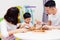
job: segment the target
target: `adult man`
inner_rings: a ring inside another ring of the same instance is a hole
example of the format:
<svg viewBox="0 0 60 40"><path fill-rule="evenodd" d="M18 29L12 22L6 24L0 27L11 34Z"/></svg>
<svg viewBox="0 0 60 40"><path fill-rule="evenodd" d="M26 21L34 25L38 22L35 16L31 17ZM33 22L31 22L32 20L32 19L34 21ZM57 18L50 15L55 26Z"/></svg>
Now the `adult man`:
<svg viewBox="0 0 60 40"><path fill-rule="evenodd" d="M60 26L60 14L57 10L55 1L50 1L46 2L44 6L45 6L45 10L48 15L48 25L56 26Z"/></svg>

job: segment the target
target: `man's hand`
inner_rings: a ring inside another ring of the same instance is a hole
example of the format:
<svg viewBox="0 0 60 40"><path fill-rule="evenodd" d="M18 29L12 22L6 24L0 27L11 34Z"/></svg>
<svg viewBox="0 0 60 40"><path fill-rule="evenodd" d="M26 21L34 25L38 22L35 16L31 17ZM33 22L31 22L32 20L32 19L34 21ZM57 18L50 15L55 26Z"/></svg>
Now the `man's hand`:
<svg viewBox="0 0 60 40"><path fill-rule="evenodd" d="M53 28L51 26L45 25L41 28L44 30L51 30Z"/></svg>

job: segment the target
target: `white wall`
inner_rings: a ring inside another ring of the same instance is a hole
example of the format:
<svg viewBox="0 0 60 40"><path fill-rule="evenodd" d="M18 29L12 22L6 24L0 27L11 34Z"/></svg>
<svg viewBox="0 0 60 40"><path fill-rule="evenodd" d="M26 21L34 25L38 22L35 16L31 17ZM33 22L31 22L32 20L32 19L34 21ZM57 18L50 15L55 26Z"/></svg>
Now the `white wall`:
<svg viewBox="0 0 60 40"><path fill-rule="evenodd" d="M60 0L54 0L56 3L57 12L60 13Z"/></svg>
<svg viewBox="0 0 60 40"><path fill-rule="evenodd" d="M54 0L56 3L56 7L60 9L60 0Z"/></svg>
<svg viewBox="0 0 60 40"><path fill-rule="evenodd" d="M0 0L0 18L3 17L7 10L9 8L13 6L17 6L21 5L19 6L28 5L36 5L38 7L34 10L36 10L34 15L34 19L37 19L42 20L43 10L43 0Z"/></svg>

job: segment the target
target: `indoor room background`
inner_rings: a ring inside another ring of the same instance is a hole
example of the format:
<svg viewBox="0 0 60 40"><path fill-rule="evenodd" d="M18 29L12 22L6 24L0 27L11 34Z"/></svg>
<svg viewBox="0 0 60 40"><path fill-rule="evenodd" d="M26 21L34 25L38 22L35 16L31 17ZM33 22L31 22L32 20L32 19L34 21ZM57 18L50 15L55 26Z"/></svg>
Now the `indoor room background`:
<svg viewBox="0 0 60 40"><path fill-rule="evenodd" d="M30 13L32 14L32 18L34 22L35 19L46 22L48 20L48 16L46 14L44 9L44 3L49 0L0 0L0 18L3 18L4 15L4 16L8 8L10 8L10 7L19 6L22 7L22 9L20 9L20 11L22 10L23 11L25 12L26 9L25 9L25 6L32 6L30 9L28 8L28 10L30 10L31 11L32 10L33 12ZM56 2L56 6L58 10L60 10L60 2L58 0L54 0ZM20 13L22 13L21 11ZM22 16L21 19L22 19ZM30 9L32 9L30 10Z"/></svg>

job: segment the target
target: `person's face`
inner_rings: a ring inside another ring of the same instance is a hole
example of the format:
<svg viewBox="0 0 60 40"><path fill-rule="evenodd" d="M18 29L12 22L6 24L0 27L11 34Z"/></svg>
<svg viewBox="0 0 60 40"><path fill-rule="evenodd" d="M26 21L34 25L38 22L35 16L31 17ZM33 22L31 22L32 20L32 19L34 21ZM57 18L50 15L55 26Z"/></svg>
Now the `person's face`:
<svg viewBox="0 0 60 40"><path fill-rule="evenodd" d="M47 7L45 7L45 10L47 14L52 14L53 8Z"/></svg>
<svg viewBox="0 0 60 40"><path fill-rule="evenodd" d="M26 23L29 23L31 20L31 18L28 18L24 19Z"/></svg>

